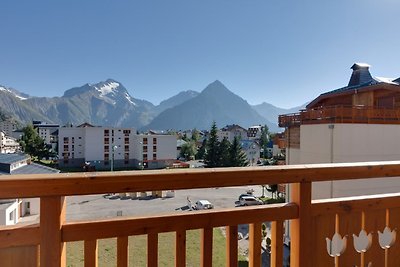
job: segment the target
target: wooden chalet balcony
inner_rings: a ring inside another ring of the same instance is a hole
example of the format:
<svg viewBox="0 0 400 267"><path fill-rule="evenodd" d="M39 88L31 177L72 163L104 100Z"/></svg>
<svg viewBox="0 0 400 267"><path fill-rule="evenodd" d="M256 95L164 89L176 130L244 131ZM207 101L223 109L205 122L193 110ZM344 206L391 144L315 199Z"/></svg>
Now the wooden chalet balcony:
<svg viewBox="0 0 400 267"><path fill-rule="evenodd" d="M367 266L371 262L373 266L400 266L400 241L393 240L392 229L400 229L400 193L380 195L311 201L312 182L322 181L384 177L400 177L400 161L364 163L304 165L209 169L198 169L93 173L73 173L49 175L26 175L2 177L0 181L0 198L16 198L41 197L40 223L36 225L4 227L0 229L0 266L36 266L47 267L66 266L66 242L84 241L84 266L97 266L97 241L101 239L117 237L117 266L128 266L128 236L147 234L147 266L158 266L158 234L166 232L175 232L175 243L170 245L175 251L175 266L186 266L186 231L190 229L201 229L201 245L198 253L203 266L212 266L212 244L214 227L226 227L226 266L238 266L238 224L249 224L249 266L261 266L261 222L272 221L271 235L272 241L271 266L283 266L283 222L290 219L291 241L290 258L292 267L323 266ZM274 184L277 183L291 183L291 203L171 214L84 221L65 221L65 196L140 191L239 186L245 185ZM369 244L359 247L357 252L353 245L354 239L363 238L362 230L373 236ZM378 232L384 232L384 238L378 237Z"/></svg>
<svg viewBox="0 0 400 267"><path fill-rule="evenodd" d="M358 123L381 124L400 124L400 108L376 108L364 106L330 106L313 109L308 109L302 110L298 113L287 114L279 116L279 127L285 127L306 124L335 123Z"/></svg>

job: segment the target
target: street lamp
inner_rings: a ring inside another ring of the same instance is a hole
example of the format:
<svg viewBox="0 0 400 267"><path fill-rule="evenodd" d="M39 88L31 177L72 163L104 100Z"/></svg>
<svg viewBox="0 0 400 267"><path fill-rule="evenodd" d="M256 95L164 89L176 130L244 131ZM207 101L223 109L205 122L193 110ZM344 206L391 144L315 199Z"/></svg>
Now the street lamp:
<svg viewBox="0 0 400 267"><path fill-rule="evenodd" d="M115 149L119 148L118 147L117 145L113 145L111 148L111 153L112 151L111 158L111 163L110 165L111 169L111 173L114 169L114 157Z"/></svg>

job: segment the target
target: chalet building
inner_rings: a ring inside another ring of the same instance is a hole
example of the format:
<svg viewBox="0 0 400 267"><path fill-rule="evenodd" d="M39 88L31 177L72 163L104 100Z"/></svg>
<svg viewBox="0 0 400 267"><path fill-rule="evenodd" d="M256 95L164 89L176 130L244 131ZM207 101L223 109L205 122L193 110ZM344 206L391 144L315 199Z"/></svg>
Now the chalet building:
<svg viewBox="0 0 400 267"><path fill-rule="evenodd" d="M218 140L221 141L225 138L230 142L232 143L235 137L239 138L239 140L242 140L247 139L247 134L248 134L247 130L240 126L235 124L231 124L233 125L228 125L222 128L217 132Z"/></svg>
<svg viewBox="0 0 400 267"><path fill-rule="evenodd" d="M59 173L59 170L58 170L34 163L33 163L28 155L20 153L10 154L6 154L0 153L0 177L8 175L35 174ZM0 199L0 225L13 225L18 223L21 217L29 215L38 215L40 208L40 202L39 198L26 198L22 199Z"/></svg>
<svg viewBox="0 0 400 267"><path fill-rule="evenodd" d="M298 113L279 116L279 126L286 128L286 164L333 163L400 160L400 78L394 79L372 77L367 64L356 63L351 67L352 73L348 85L322 94L309 103L306 108ZM313 199L381 193L400 192L400 183L398 179L388 178L383 181L378 179L360 180L348 182L344 181L313 183Z"/></svg>
<svg viewBox="0 0 400 267"><path fill-rule="evenodd" d="M4 133L5 132L0 131L0 153L15 153L21 150L21 148L19 144L15 138L8 136Z"/></svg>
<svg viewBox="0 0 400 267"><path fill-rule="evenodd" d="M176 158L177 143L175 135L159 134L137 134L135 129L129 128L99 127L85 123L76 127L63 127L59 128L59 165L63 167L81 167L88 164L96 170L118 168L145 168L154 169L163 168L172 164Z"/></svg>

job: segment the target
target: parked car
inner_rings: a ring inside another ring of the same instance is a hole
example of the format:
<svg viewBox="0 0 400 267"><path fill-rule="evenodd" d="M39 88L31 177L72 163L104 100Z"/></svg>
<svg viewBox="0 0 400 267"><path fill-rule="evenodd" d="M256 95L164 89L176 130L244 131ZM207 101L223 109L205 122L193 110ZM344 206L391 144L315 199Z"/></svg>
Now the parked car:
<svg viewBox="0 0 400 267"><path fill-rule="evenodd" d="M212 209L213 209L213 205L207 200L198 200L195 204L195 209L199 210Z"/></svg>
<svg viewBox="0 0 400 267"><path fill-rule="evenodd" d="M257 205L261 205L264 203L261 200L253 196L242 196L241 200L239 200L239 202L240 206L244 206Z"/></svg>
<svg viewBox="0 0 400 267"><path fill-rule="evenodd" d="M245 194L241 194L238 199L240 201L241 201L243 197L248 196L252 196L254 195L247 193L243 193Z"/></svg>

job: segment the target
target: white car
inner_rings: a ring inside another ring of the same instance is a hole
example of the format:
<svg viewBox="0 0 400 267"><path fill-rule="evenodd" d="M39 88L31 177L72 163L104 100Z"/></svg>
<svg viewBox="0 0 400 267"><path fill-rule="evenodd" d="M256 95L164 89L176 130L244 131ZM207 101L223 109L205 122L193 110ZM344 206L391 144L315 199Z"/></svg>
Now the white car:
<svg viewBox="0 0 400 267"><path fill-rule="evenodd" d="M256 197L248 195L250 196L242 196L240 200L239 201L239 205L242 206L258 205L262 205L264 203Z"/></svg>
<svg viewBox="0 0 400 267"><path fill-rule="evenodd" d="M198 200L195 204L195 209L199 210L212 209L213 209L213 205L207 200Z"/></svg>

